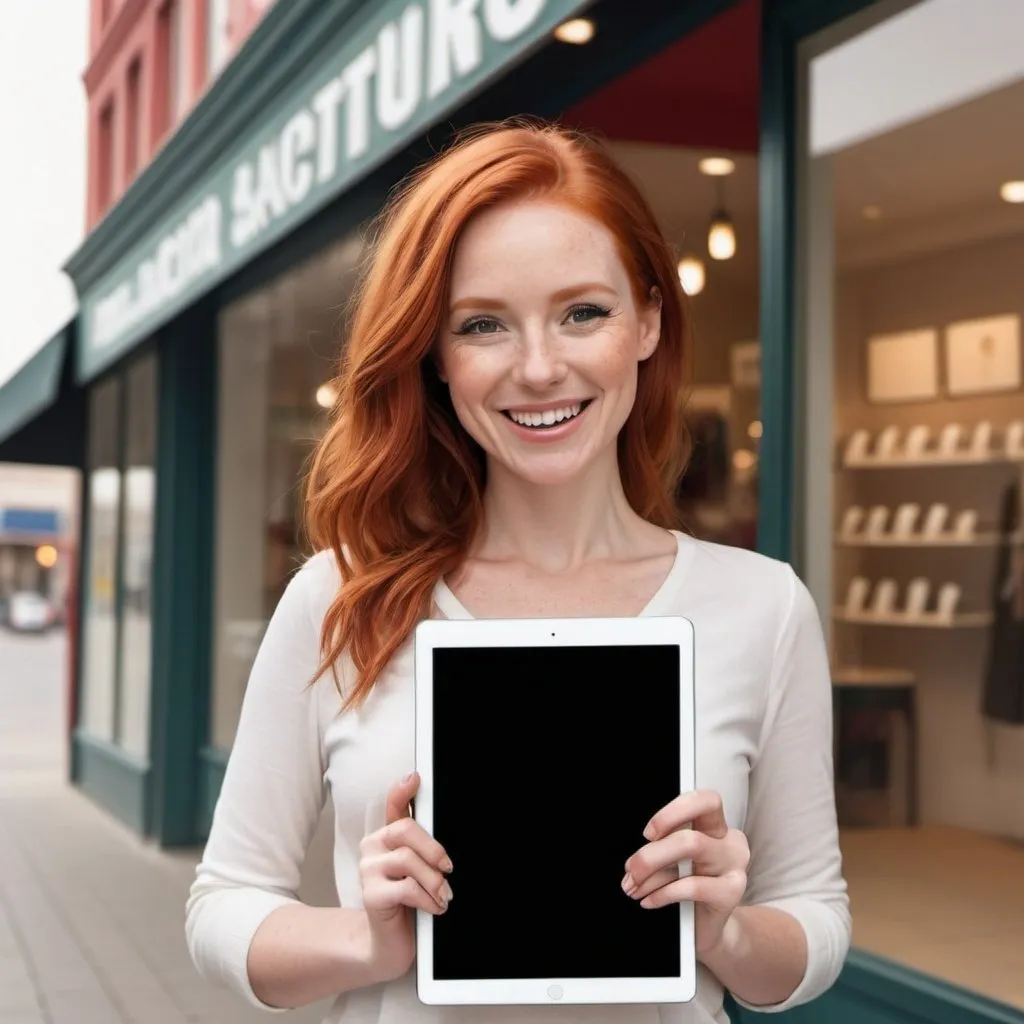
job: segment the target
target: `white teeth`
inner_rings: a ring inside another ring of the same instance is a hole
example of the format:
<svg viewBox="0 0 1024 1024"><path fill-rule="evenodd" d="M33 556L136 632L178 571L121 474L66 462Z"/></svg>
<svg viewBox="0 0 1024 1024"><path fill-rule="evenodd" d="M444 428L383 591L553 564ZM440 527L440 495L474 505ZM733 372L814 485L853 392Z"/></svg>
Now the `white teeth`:
<svg viewBox="0 0 1024 1024"><path fill-rule="evenodd" d="M518 424L530 427L550 426L574 417L579 414L582 408L582 403L576 403L570 406L542 412L536 411L509 411L508 415Z"/></svg>

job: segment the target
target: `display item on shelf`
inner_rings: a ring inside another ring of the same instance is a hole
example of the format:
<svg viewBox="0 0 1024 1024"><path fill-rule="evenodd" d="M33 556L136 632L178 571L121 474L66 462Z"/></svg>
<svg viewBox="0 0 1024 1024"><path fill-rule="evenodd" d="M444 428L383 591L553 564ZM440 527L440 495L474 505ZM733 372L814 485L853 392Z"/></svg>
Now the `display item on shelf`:
<svg viewBox="0 0 1024 1024"><path fill-rule="evenodd" d="M898 507L895 514L891 533L893 537L903 540L909 540L913 535L921 510L920 506L915 503L905 503Z"/></svg>
<svg viewBox="0 0 1024 1024"><path fill-rule="evenodd" d="M905 613L908 618L917 620L923 618L926 612L931 591L931 581L926 578L915 578L908 587Z"/></svg>

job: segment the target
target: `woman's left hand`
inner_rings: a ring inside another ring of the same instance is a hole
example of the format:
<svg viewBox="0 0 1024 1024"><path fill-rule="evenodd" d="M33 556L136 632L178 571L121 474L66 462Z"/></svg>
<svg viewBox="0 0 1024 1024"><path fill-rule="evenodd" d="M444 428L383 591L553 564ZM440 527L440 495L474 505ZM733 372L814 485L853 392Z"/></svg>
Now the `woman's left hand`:
<svg viewBox="0 0 1024 1024"><path fill-rule="evenodd" d="M744 896L750 855L746 836L726 823L721 796L714 791L695 791L680 795L653 816L644 833L649 842L627 860L622 886L627 895L638 900L644 908L656 908L685 901L694 901L697 953L699 957L714 951L721 941L726 924ZM693 865L692 875L679 877L678 863L690 860Z"/></svg>

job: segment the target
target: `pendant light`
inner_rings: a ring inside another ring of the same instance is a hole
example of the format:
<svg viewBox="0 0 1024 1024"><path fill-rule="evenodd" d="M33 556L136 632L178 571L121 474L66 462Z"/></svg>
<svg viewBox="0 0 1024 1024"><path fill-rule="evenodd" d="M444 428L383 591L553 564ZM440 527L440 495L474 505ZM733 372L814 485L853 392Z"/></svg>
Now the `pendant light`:
<svg viewBox="0 0 1024 1024"><path fill-rule="evenodd" d="M727 260L733 257L736 251L736 238L734 226L726 210L720 207L713 215L708 234L708 252L712 259L719 260Z"/></svg>
<svg viewBox="0 0 1024 1024"><path fill-rule="evenodd" d="M726 208L724 196L725 180L736 168L732 160L722 157L710 157L700 161L699 168L702 174L713 177L716 185L717 203L709 227L707 244L710 258L721 261L731 259L736 253L736 235L735 228Z"/></svg>
<svg viewBox="0 0 1024 1024"><path fill-rule="evenodd" d="M678 262L678 271L680 282L684 292L689 296L695 296L703 290L706 276L704 262L694 255L688 254Z"/></svg>

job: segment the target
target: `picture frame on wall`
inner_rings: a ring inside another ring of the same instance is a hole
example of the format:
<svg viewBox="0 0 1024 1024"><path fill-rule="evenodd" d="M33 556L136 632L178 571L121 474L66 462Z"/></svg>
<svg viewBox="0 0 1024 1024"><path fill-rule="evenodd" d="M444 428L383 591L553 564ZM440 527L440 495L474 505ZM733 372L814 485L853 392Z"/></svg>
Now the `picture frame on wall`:
<svg viewBox="0 0 1024 1024"><path fill-rule="evenodd" d="M755 391L761 388L761 346L758 340L735 343L731 347L730 355L731 361L731 378L732 386L738 390L749 391Z"/></svg>
<svg viewBox="0 0 1024 1024"><path fill-rule="evenodd" d="M867 341L867 397L869 401L881 404L932 400L938 397L940 389L939 333L934 327L872 336Z"/></svg>
<svg viewBox="0 0 1024 1024"><path fill-rule="evenodd" d="M1022 386L1020 331L1020 316L1011 314L957 322L947 325L945 334L946 385L949 395L955 397L1016 390Z"/></svg>

